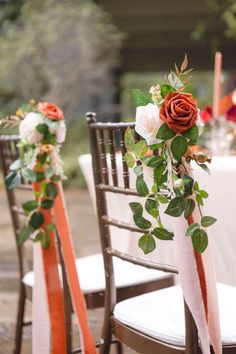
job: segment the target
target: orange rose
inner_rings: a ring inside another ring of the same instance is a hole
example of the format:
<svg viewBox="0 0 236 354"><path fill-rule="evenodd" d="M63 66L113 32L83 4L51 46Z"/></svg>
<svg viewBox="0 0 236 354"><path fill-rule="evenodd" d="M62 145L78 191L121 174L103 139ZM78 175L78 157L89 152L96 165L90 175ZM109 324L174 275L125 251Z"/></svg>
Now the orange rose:
<svg viewBox="0 0 236 354"><path fill-rule="evenodd" d="M39 102L37 106L38 111L39 111L45 116L50 119L55 120L62 120L64 117L63 111L56 105L54 103L46 102Z"/></svg>
<svg viewBox="0 0 236 354"><path fill-rule="evenodd" d="M166 95L163 103L160 108L160 119L164 121L174 132L179 133L183 132L191 128L197 121L198 113L197 103L194 99L192 95L187 93L171 92Z"/></svg>

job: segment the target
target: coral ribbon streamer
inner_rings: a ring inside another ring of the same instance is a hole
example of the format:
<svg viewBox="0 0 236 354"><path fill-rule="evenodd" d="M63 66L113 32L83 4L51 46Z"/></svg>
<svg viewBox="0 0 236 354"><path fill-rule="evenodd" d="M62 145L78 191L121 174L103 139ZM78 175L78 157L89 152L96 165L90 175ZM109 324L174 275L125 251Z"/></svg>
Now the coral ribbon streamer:
<svg viewBox="0 0 236 354"><path fill-rule="evenodd" d="M97 353L93 339L89 328L84 297L83 293L80 287L75 261L75 257L73 247L66 210L62 186L60 182L57 183L58 189L58 194L55 200L54 210L55 216L55 222L57 226L57 229L60 240L62 252L71 296L72 301L75 313L80 327L81 339L82 346L84 354L95 354Z"/></svg>
<svg viewBox="0 0 236 354"><path fill-rule="evenodd" d="M46 288L50 321L51 337L51 354L66 354L66 332L64 308L62 287L60 281L58 269L58 265L57 254L55 243L55 234L52 230L49 234L51 240L50 245L48 249L42 249L42 255ZM41 211L44 216L44 222L43 227L45 227L52 222L52 216L51 211L43 209L39 211ZM34 191L39 191L40 187L40 183L34 183L33 186ZM34 306L38 306L35 303Z"/></svg>

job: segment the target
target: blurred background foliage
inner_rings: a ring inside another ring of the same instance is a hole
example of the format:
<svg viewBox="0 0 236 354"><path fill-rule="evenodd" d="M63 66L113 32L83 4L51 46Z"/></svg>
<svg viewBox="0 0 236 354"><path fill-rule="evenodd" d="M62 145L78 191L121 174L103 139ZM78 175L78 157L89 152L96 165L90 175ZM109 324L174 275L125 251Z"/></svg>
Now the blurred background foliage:
<svg viewBox="0 0 236 354"><path fill-rule="evenodd" d="M88 151L88 137L84 114L88 107L95 107L100 104L99 100L100 96L106 102L106 95L112 95L111 73L119 62L119 53L122 42L123 36L112 23L111 17L92 1L88 0L22 0L7 3L1 7L0 26L0 110L1 116L15 112L20 105L32 98L38 101L42 100L55 102L64 110L67 122L68 130L67 140L62 151L65 171L72 184L83 185L83 181L77 162L78 155Z"/></svg>
<svg viewBox="0 0 236 354"><path fill-rule="evenodd" d="M118 108L122 120L133 120L135 110L132 97L132 88L139 88L148 90L151 85L163 80L164 73L149 72L145 73L127 72L120 76L119 87L114 79L116 70L119 69L121 48L126 35L120 32L114 24L111 15L106 12L92 0L0 0L0 115L12 114L23 103L30 99L54 101L64 110L68 128L67 140L63 147L62 152L65 172L68 177L66 185L83 186L84 182L78 167L78 156L89 151L88 134L84 114L89 109L97 109L104 106L109 114L116 106L109 106L113 96L119 95L120 106ZM194 31L190 34L194 40L200 41L202 37L209 37L209 45L215 50L218 44L218 39L211 36L210 30L212 22L219 18L224 24L224 35L231 39L236 40L236 0L205 0L208 8L208 17L197 23ZM212 101L212 71L196 72L193 73L194 85L188 88L198 99L200 108ZM225 82L229 81L229 75L225 72L224 77Z"/></svg>

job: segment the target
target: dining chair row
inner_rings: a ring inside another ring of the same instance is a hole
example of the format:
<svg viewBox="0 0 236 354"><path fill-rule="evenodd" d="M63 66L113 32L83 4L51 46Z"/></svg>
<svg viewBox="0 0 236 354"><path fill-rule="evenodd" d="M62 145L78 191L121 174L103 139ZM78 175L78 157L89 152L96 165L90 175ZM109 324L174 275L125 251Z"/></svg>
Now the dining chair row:
<svg viewBox="0 0 236 354"><path fill-rule="evenodd" d="M137 193L130 184L130 173L123 158L126 151L124 140L125 129L134 127L134 123L105 123L97 122L95 113L88 113L87 118L92 159L95 191L96 191L96 210L99 228L99 236L102 252L85 257L76 259L77 270L82 289L85 295L86 304L89 309L104 307L104 319L101 337L98 343L100 354L110 354L111 343L115 343L118 354L123 353L123 345L128 346L139 353L148 354L160 353L165 354L200 354L197 330L190 312L183 298L182 291L179 285L174 286L173 275L178 274L178 269L173 266L152 261L142 257L135 257L114 247L110 233L111 228L124 229L134 233L140 233L144 231L124 220L117 220L108 214L113 206L108 205L107 194L124 195L127 199L131 196L138 197ZM26 299L32 300L32 291L34 284L34 273L29 268L24 245L18 245L17 236L23 220L23 213L18 201L26 198L26 193L31 193L31 187L23 181L17 190L6 190L14 232L19 263L19 297L14 354L20 354L21 350L22 332L23 326L31 324L24 321L24 310ZM230 354L236 353L236 332L234 323L236 316L236 288L219 283L218 290L221 322L223 353ZM11 163L15 160L19 153L17 145L19 136L0 136L0 152L4 177L6 177ZM72 327L71 323L72 309L64 265L60 262L63 286L67 328L67 347L68 353L79 353L81 348L72 348ZM123 161L122 168L118 167L117 158L121 153ZM61 261L60 246L58 242L58 254ZM136 142L141 138L136 134ZM93 276L96 267L96 277Z"/></svg>
<svg viewBox="0 0 236 354"><path fill-rule="evenodd" d="M29 195L33 193L31 185L22 180L20 185L16 189L10 190L6 187L6 191L12 223L18 259L19 279L19 294L15 335L14 354L20 354L22 345L22 335L23 327L31 325L31 321L25 321L24 317L26 300L32 301L32 293L34 285L34 274L30 260L28 249L24 244L20 245L17 241L19 231L24 222L25 218L24 212L20 205L29 199ZM147 292L167 287L173 285L173 277L155 270L145 269L137 265L132 264L118 258L114 258L114 271L116 279L117 300L119 301ZM87 308L92 309L104 307L105 298L106 280L104 266L104 259L102 253L98 253L76 259L76 265L81 286L85 297ZM72 354L81 352L81 348L73 348L72 343L72 316L73 310L69 293L65 269L62 259L60 249L59 239L57 237L57 242L58 256L61 278L63 284L65 315L66 313L67 351ZM19 154L18 144L21 138L16 135L0 135L0 154L1 164L4 181L9 171L9 166L18 158ZM122 350L120 342L114 339L109 339L116 344L118 354ZM103 205L99 204L97 209L103 209ZM94 269L96 269L96 278L94 275ZM100 346L100 339L96 344ZM99 243L99 235L97 237Z"/></svg>

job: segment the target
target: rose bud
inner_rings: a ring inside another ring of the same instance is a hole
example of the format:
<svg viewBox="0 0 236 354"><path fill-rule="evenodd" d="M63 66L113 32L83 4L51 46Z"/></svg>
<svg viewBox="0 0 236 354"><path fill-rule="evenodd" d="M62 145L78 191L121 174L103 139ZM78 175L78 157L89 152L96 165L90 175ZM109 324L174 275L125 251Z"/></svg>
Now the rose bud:
<svg viewBox="0 0 236 354"><path fill-rule="evenodd" d="M183 186L183 182L182 179L178 179L174 182L174 186L177 188L181 188Z"/></svg>
<svg viewBox="0 0 236 354"><path fill-rule="evenodd" d="M208 161L209 157L210 156L208 156L203 152L198 152L195 156L195 160L200 163L204 163Z"/></svg>

